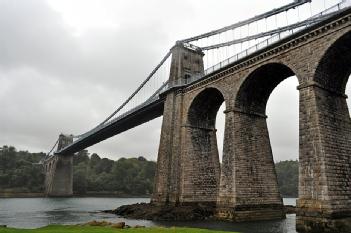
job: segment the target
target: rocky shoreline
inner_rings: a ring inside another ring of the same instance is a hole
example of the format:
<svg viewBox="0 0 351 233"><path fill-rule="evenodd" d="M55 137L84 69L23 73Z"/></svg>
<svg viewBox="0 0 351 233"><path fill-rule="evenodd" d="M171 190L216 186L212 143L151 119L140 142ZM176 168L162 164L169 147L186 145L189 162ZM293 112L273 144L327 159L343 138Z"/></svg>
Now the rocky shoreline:
<svg viewBox="0 0 351 233"><path fill-rule="evenodd" d="M108 213L112 213L125 218L139 219L159 221L184 221L203 220L207 220L214 219L215 207L200 204L188 206L162 206L156 205L149 203L136 203L138 204L126 205L121 206L116 209L112 210L106 210L102 212ZM296 213L296 207L289 205L285 205L286 214L292 214Z"/></svg>

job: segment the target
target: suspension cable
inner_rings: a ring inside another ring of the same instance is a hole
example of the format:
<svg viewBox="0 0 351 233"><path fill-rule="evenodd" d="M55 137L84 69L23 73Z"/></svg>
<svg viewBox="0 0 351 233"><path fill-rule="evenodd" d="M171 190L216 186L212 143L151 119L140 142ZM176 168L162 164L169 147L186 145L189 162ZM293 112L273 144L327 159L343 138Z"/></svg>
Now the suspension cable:
<svg viewBox="0 0 351 233"><path fill-rule="evenodd" d="M329 17L329 15L325 15L318 18L313 18L290 25L282 27L265 32L260 33L250 36L243 38L237 39L227 42L213 45L200 48L203 50L209 50L231 45L236 44L242 43L248 41L264 37L270 36L274 34L289 30L298 28L312 23L316 23L323 20L328 17Z"/></svg>
<svg viewBox="0 0 351 233"><path fill-rule="evenodd" d="M57 145L59 141L59 139L57 139L57 140L52 148L47 154L48 155L52 154L51 153Z"/></svg>
<svg viewBox="0 0 351 233"><path fill-rule="evenodd" d="M114 112L101 123L100 122L99 126L104 124L108 121L117 113L126 105L127 105L130 100L141 90L144 86L153 76L157 71L164 63L170 56L171 54L171 49L164 57L161 61L148 76L138 88L133 92L131 96L129 96L125 102L123 102L121 106L117 108Z"/></svg>
<svg viewBox="0 0 351 233"><path fill-rule="evenodd" d="M272 10L267 12L237 23L215 30L196 36L192 37L182 40L182 42L186 43L194 41L200 39L212 36L220 33L240 27L249 24L258 20L266 18L297 7L306 3L311 2L311 0L295 0L294 2Z"/></svg>

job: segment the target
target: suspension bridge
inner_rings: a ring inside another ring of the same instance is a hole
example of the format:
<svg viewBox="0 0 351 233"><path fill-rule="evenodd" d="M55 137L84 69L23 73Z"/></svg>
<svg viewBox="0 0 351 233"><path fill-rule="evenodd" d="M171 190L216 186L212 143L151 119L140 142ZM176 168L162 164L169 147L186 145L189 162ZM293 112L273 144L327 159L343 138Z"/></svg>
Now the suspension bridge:
<svg viewBox="0 0 351 233"><path fill-rule="evenodd" d="M163 121L157 169L155 190L152 199L153 203L215 203L218 208L218 218L239 221L282 218L282 202L278 190L266 124L265 105L270 93L281 80L294 75L299 78L300 102L300 188L298 224L302 231L309 231L309 226L318 225L322 230L338 223L346 228L345 221L349 221L351 216L351 195L349 146L351 129L350 118L344 118L344 81L330 81L328 76L343 75L342 71L348 72L349 68L335 69L334 61L339 61L338 66L350 67L348 40L351 0L297 0L288 4L222 28L177 41L140 85L115 111L94 128L80 135L61 135L43 161L47 174L47 195L61 195L60 190L70 195L72 191L67 185L71 186L71 170L60 171L69 176L64 183L58 178L63 186L55 191L55 173L59 172L58 167L69 167L73 163L69 159L73 154L93 145L163 115ZM219 107L222 102L226 103L226 128L222 169L219 169L218 155L213 122ZM329 164L328 158L335 153L329 148L342 148L336 158L344 159L340 167L330 164L331 171L324 171L320 164ZM328 135L340 136L344 141L334 143L324 139ZM333 218L339 206L343 211L341 222ZM344 174L339 177L331 177L327 174L334 169ZM252 155L254 159L249 162L240 157L242 153ZM338 119L343 123L333 124L332 119L339 110ZM242 206L248 207L245 213L251 213L254 219L239 211ZM318 92L315 88L328 92L327 97ZM334 109L312 110L320 107L331 108L334 103ZM342 99L335 103L328 96ZM236 175L238 166L244 172ZM319 216L312 221L309 214ZM304 106L311 110L303 112ZM312 141L315 149L309 148ZM323 225L326 218L329 225ZM257 79L257 75L267 78ZM266 184L268 190L261 185Z"/></svg>
<svg viewBox="0 0 351 233"><path fill-rule="evenodd" d="M174 87L190 85L199 80L205 79L218 70L228 65L232 65L250 55L302 30L322 21L348 7L349 1L342 1L319 12L313 15L311 0L298 0L289 4L234 24L196 36L178 41L176 42L187 48L204 52L205 72L202 74L187 76L186 78L169 82L171 48L161 61L131 95L109 116L94 128L80 135L72 135L74 140L73 143L59 150L54 153L60 155L75 153L106 139L158 117L163 115L164 99L161 94ZM305 4L310 4L307 7L310 14L306 16L306 12L302 15L302 7L306 8ZM53 148L48 154L48 156L52 155L57 144L56 142ZM268 22L273 19L273 25ZM294 13L296 17L291 17Z"/></svg>

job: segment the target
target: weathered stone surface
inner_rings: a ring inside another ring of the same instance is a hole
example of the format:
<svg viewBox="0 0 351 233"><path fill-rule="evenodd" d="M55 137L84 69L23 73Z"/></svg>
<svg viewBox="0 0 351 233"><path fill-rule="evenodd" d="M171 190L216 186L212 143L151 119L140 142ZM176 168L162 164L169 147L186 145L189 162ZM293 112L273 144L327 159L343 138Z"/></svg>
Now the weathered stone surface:
<svg viewBox="0 0 351 233"><path fill-rule="evenodd" d="M285 79L295 75L299 82L300 104L299 135L299 200L297 204L297 228L304 232L351 232L350 224L351 210L351 121L346 102L345 89L348 78L351 72L351 10L347 10L320 25L280 42L233 65L223 68L205 79L185 87L173 89L167 93L158 158L158 164L152 203L159 206L207 203L211 205L216 204L216 216L221 219L232 221L241 221L284 218L284 210L278 189L265 113L267 101L274 88ZM173 49L170 82L203 72L202 57L201 52L178 46ZM219 107L224 101L226 110L223 156L223 165L219 164L215 125L215 119Z"/></svg>
<svg viewBox="0 0 351 233"><path fill-rule="evenodd" d="M45 173L45 192L46 196L57 197L65 197L73 195L73 155L64 155L66 156L59 155L55 155L45 161L44 167ZM60 134L58 144L58 149L62 148L73 142L73 137Z"/></svg>

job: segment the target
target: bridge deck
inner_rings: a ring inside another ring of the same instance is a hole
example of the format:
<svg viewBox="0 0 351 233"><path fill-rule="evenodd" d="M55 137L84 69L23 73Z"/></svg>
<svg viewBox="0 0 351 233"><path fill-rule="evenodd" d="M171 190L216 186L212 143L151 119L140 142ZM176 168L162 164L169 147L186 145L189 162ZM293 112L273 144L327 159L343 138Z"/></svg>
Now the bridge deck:
<svg viewBox="0 0 351 233"><path fill-rule="evenodd" d="M133 112L118 120L113 122L105 127L103 127L92 134L86 136L78 139L68 146L57 152L54 154L65 155L75 153L109 138L128 130L142 124L161 116L162 116L164 107L164 98L160 98L151 103Z"/></svg>

